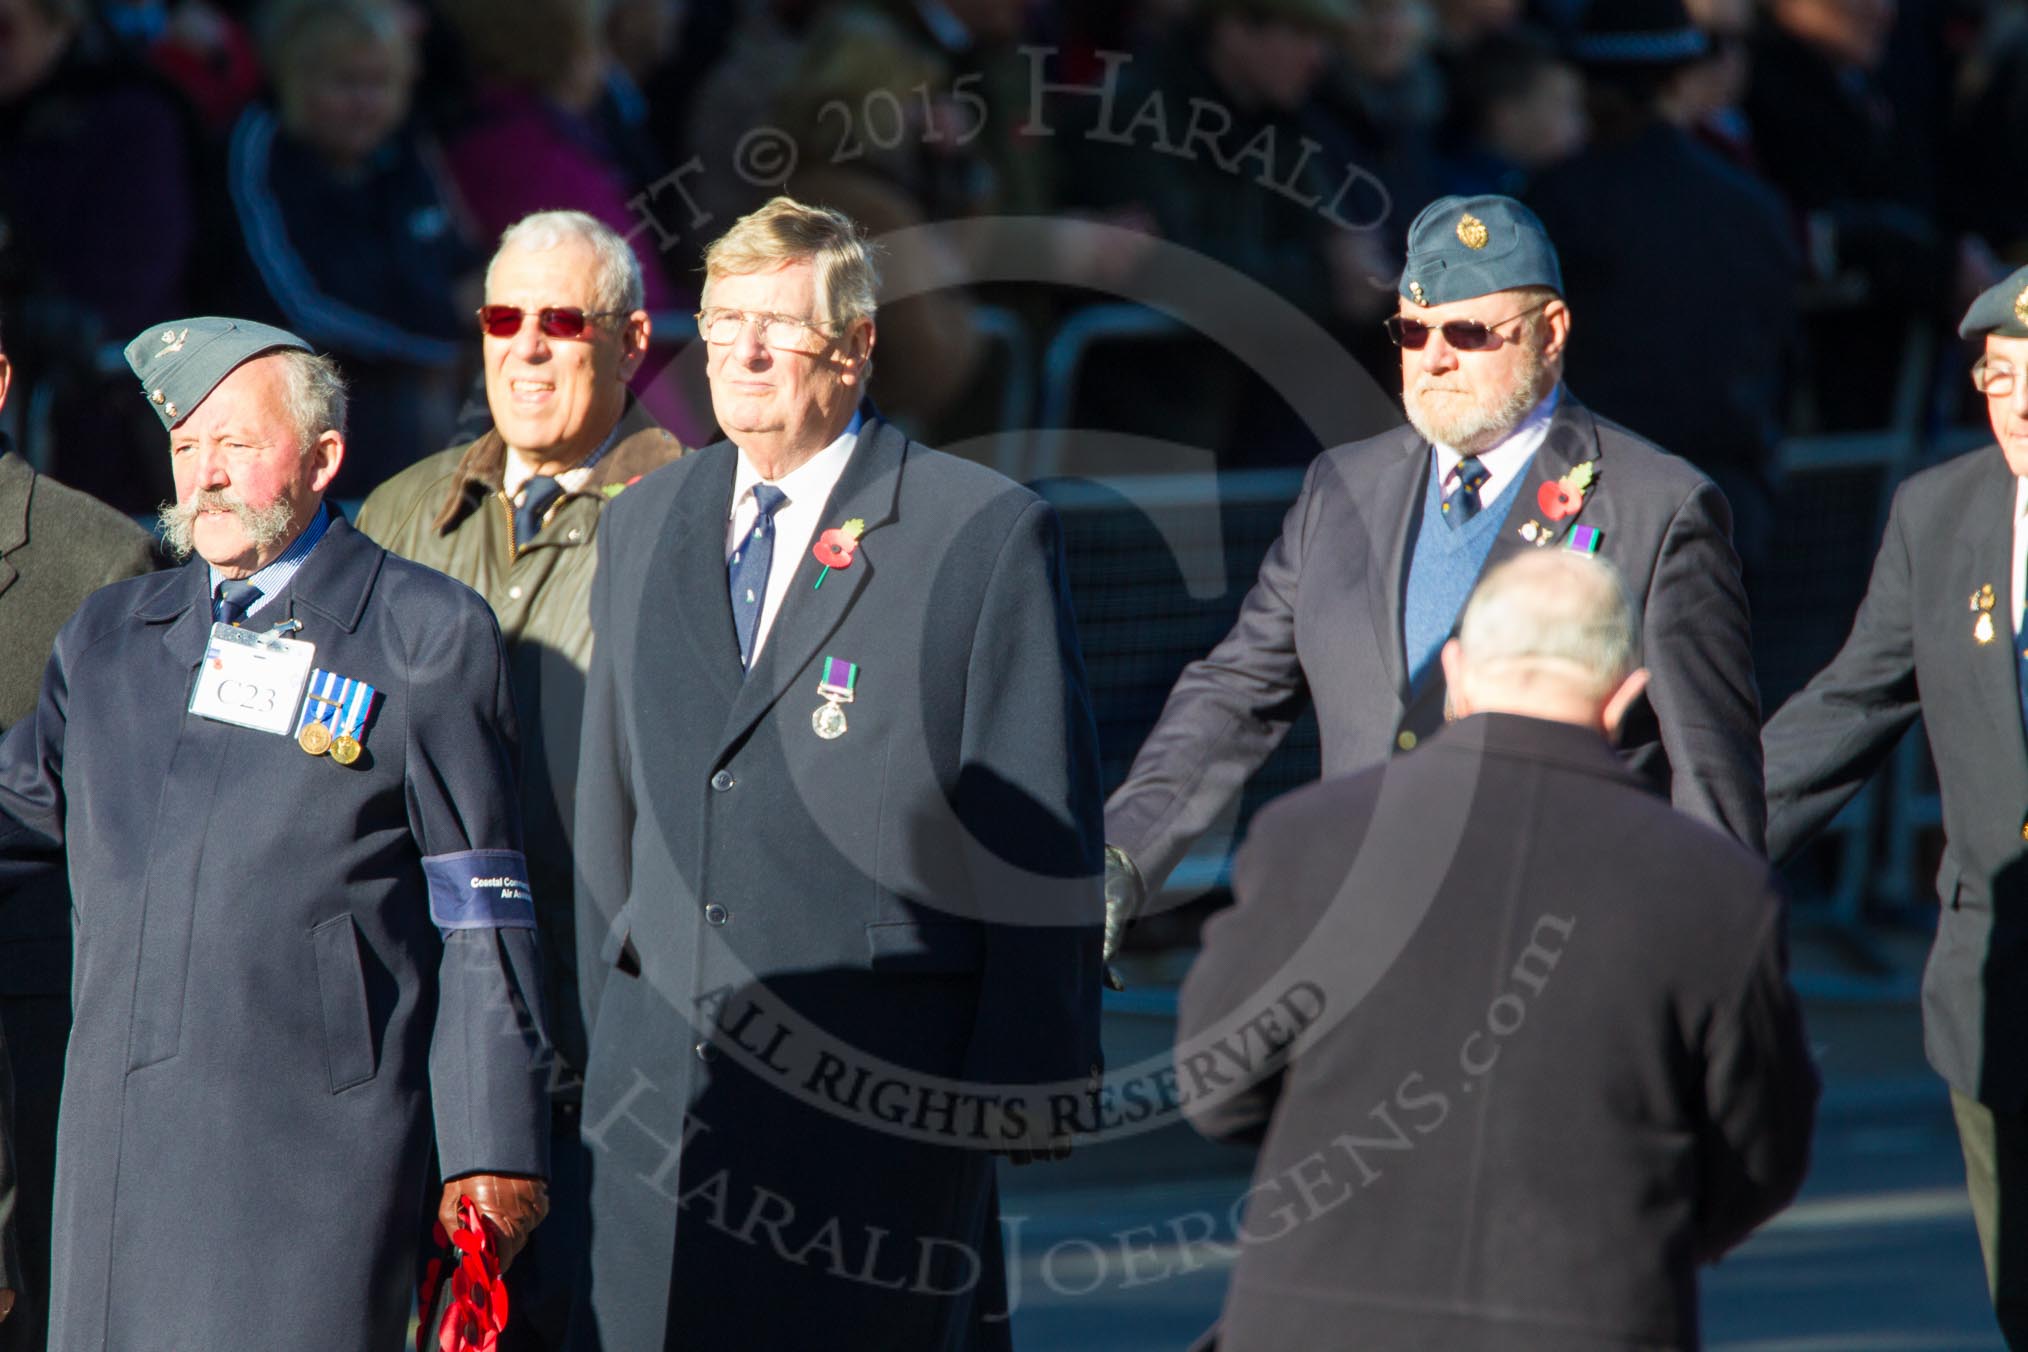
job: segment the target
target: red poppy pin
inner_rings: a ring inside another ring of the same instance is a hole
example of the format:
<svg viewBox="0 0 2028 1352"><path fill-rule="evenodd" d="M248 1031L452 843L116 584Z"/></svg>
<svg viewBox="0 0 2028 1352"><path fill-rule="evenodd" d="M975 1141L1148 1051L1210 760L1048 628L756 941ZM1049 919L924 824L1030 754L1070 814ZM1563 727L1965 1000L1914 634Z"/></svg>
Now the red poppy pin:
<svg viewBox="0 0 2028 1352"><path fill-rule="evenodd" d="M1574 466L1560 481L1543 483L1538 491L1538 505L1545 516L1556 522L1576 516L1583 509L1587 492L1595 476L1595 462L1587 461Z"/></svg>
<svg viewBox="0 0 2028 1352"><path fill-rule="evenodd" d="M848 519L841 527L824 530L813 548L813 555L824 567L812 589L820 588L831 569L843 569L852 565L860 539L866 526L862 518Z"/></svg>

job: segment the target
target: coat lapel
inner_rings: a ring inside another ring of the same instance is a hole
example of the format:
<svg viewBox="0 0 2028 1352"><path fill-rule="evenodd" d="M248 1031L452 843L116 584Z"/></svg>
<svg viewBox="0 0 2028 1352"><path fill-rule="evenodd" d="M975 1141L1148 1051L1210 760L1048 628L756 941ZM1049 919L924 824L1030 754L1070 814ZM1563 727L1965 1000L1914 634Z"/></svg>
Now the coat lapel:
<svg viewBox="0 0 2028 1352"><path fill-rule="evenodd" d="M900 479L906 458L907 438L884 420L866 422L857 445L819 518L817 533L856 517L866 522L859 549L849 567L833 570L817 585L824 568L805 545L794 560L775 559L774 567L793 566L797 570L759 656L740 686L720 744L724 748L743 736L783 695L837 627L881 565L876 530L895 519ZM719 604L730 637L730 606L721 585Z"/></svg>
<svg viewBox="0 0 2028 1352"><path fill-rule="evenodd" d="M1371 546L1372 556L1366 570L1369 587L1368 613L1375 626L1379 649L1399 701L1405 704L1409 695L1404 648L1403 612L1412 526L1422 508L1430 450L1427 444L1411 432L1398 460L1382 471L1374 488L1375 516Z"/></svg>
<svg viewBox="0 0 2028 1352"><path fill-rule="evenodd" d="M2002 738L2002 754L2011 764L2011 782L2028 786L2028 741L2024 741L2015 641L2011 633L2011 577L2014 480L1998 452L1990 454L1991 468L1977 477L1975 497L1958 519L1964 522L1954 595L1945 598L1950 627L1960 632L1976 688L1995 725L2013 730ZM1996 603L1992 612L1996 641L1979 644L1972 635L1976 617L1970 598L1988 584L1993 588Z"/></svg>
<svg viewBox="0 0 2028 1352"><path fill-rule="evenodd" d="M671 671L689 667L703 670L727 707L736 699L743 679L728 593L725 538L738 453L729 441L696 452L699 462L691 471L701 481L679 493L674 518L656 550L652 567L656 581L645 590L646 596L668 598L667 625L658 617L643 617L646 630L640 638L644 651L653 653L667 631L680 632L695 656L693 661L678 661Z"/></svg>
<svg viewBox="0 0 2028 1352"><path fill-rule="evenodd" d="M5 593L19 574L5 556L29 543L29 512L35 474L25 461L12 454L4 435L0 435L0 593Z"/></svg>
<svg viewBox="0 0 2028 1352"><path fill-rule="evenodd" d="M316 641L311 614L349 633L356 631L386 553L351 527L335 510L327 533L276 599L259 610L249 626L263 630L290 616L306 622L306 637Z"/></svg>
<svg viewBox="0 0 2028 1352"><path fill-rule="evenodd" d="M166 584L153 591L136 607L134 614L145 622L161 625L161 639L172 659L193 670L203 659L212 622L208 568L202 558L195 556L173 572L163 575Z"/></svg>
<svg viewBox="0 0 2028 1352"><path fill-rule="evenodd" d="M1505 516L1480 575L1526 550L1556 547L1583 515L1552 523L1542 511L1539 500L1544 485L1561 479L1576 464L1601 457L1601 451L1595 418L1564 389L1547 435L1523 474L1510 486ZM1538 546L1522 537L1521 530L1532 520L1549 531L1550 544ZM1602 477L1606 468L1601 464L1598 469Z"/></svg>

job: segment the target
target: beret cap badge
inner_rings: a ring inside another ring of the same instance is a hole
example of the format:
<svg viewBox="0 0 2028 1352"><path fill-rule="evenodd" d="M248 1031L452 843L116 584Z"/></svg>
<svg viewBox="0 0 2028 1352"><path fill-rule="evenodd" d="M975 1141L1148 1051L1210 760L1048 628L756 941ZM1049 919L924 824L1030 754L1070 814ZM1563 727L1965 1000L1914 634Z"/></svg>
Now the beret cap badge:
<svg viewBox="0 0 2028 1352"><path fill-rule="evenodd" d="M1564 285L1554 249L1540 220L1520 201L1495 194L1442 197L1424 207L1409 228L1397 290L1400 296L1429 307L1525 287L1544 286L1560 295Z"/></svg>
<svg viewBox="0 0 2028 1352"><path fill-rule="evenodd" d="M2024 325L2028 325L2028 287L2024 287L2017 295L2013 303L2012 310L2017 320Z"/></svg>

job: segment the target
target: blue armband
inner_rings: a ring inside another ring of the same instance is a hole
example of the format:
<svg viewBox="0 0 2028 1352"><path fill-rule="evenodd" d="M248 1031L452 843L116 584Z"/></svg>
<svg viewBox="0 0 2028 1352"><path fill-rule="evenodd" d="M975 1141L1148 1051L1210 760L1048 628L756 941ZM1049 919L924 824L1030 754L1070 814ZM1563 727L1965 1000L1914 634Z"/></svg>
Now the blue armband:
<svg viewBox="0 0 2028 1352"><path fill-rule="evenodd" d="M524 854L515 850L474 850L426 857L422 861L428 887L431 918L446 937L454 930L482 928L536 928L534 905Z"/></svg>

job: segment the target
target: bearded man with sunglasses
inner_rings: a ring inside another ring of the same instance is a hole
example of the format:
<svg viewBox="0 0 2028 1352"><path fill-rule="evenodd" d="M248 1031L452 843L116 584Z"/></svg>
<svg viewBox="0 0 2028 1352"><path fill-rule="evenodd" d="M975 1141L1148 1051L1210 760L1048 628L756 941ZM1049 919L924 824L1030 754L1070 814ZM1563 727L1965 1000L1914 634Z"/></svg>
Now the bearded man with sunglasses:
<svg viewBox="0 0 2028 1352"><path fill-rule="evenodd" d="M620 235L584 213L557 211L528 216L506 230L486 274L485 305L479 310L485 385L494 428L469 444L432 455L379 486L360 511L359 528L390 551L436 568L478 590L492 606L505 639L523 736L522 813L558 1059L550 1076L553 1140L550 1220L507 1275L515 1316L502 1341L502 1352L529 1352L561 1346L585 1226L586 1170L577 1134L585 1039L577 1001L571 827L584 681L593 643L588 608L600 522L607 505L636 478L683 455L684 447L633 399L626 384L642 362L651 330L638 259Z"/></svg>
<svg viewBox="0 0 2028 1352"><path fill-rule="evenodd" d="M1407 426L1317 457L1233 629L1207 657L1186 668L1107 812L1108 956L1148 889L1158 887L1194 841L1228 814L1247 778L1269 755L1308 703L1318 710L1326 776L1354 770L1415 747L1444 724L1447 688L1437 657L1479 575L1502 560L1533 549L1576 549L1613 561L1637 598L1652 683L1627 714L1619 736L1630 768L1679 807L1758 849L1763 835L1763 782L1746 604L1724 496L1689 464L1587 410L1560 382L1573 324L1554 247L1537 218L1510 197L1439 199L1414 221L1390 333L1399 347Z"/></svg>

